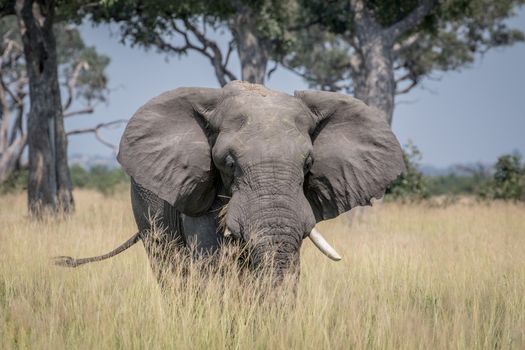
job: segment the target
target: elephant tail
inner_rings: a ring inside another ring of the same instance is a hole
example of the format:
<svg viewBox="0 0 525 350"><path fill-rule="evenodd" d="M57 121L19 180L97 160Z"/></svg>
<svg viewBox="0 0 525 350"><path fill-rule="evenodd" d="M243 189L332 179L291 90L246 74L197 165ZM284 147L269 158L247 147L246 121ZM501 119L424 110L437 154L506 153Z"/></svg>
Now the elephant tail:
<svg viewBox="0 0 525 350"><path fill-rule="evenodd" d="M136 233L125 242L110 252L102 255L93 257L76 259L68 256L61 256L53 257L54 263L56 265L64 267L69 267L74 268L81 265L88 263L105 260L112 257L117 255L126 250L132 246L139 241L141 237L140 231Z"/></svg>

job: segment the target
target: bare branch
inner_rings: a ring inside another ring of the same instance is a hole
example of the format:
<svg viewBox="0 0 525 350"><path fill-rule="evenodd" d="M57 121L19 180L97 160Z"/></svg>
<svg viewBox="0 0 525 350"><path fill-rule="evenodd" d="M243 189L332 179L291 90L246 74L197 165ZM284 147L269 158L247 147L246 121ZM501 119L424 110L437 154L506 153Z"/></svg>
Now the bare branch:
<svg viewBox="0 0 525 350"><path fill-rule="evenodd" d="M352 84L337 84L337 81L322 82L318 80L315 76L302 72L290 66L285 62L280 62L281 66L298 76L310 82L314 82L320 86L321 90L329 91L333 91L350 90Z"/></svg>
<svg viewBox="0 0 525 350"><path fill-rule="evenodd" d="M110 122L102 123L97 124L95 127L90 128L78 129L72 130L66 133L67 137L74 135L89 133L93 133L98 141L104 145L112 149L116 153L118 150L118 146L104 139L100 134L100 130L103 128L110 128L120 124L126 123L129 121L126 119L115 120Z"/></svg>
<svg viewBox="0 0 525 350"><path fill-rule="evenodd" d="M396 90L395 94L398 95L405 94L412 90L412 89L418 85L419 81L416 75L415 77L411 72L408 72L396 79L395 83L396 89ZM410 81L410 82L406 87L402 88L400 88L401 83L405 82L406 81Z"/></svg>
<svg viewBox="0 0 525 350"><path fill-rule="evenodd" d="M388 35L395 39L402 35L419 24L431 11L438 4L438 0L421 0L420 4L409 14L406 17L387 28L386 31Z"/></svg>
<svg viewBox="0 0 525 350"><path fill-rule="evenodd" d="M233 47L232 41L230 42L228 51L227 56L227 60L223 61L223 56L221 51L217 43L208 39L201 31L188 20L184 20L184 23L187 29L191 31L203 46L205 48L210 48L213 54L208 54L205 56L209 57L210 61L214 67L215 73L218 79L221 86L227 85L228 81L237 80L235 76L231 71L227 69L226 64L228 63L230 54Z"/></svg>
<svg viewBox="0 0 525 350"><path fill-rule="evenodd" d="M174 18L170 22L172 30L181 36L184 41L184 45L178 46L173 45L165 40L160 32L153 33L154 37L154 43L160 50L173 52L177 54L183 54L190 50L198 52L209 59L214 68L215 74L221 86L225 85L230 81L238 79L227 67L230 58L235 46L235 41L231 40L228 45L228 49L225 58L217 42L213 41L206 37L205 27L202 31L195 25L188 20L182 20L186 30L181 29ZM194 36L191 39L188 33L190 33ZM196 39L198 43L193 42Z"/></svg>
<svg viewBox="0 0 525 350"><path fill-rule="evenodd" d="M66 85L68 93L65 104L63 106L63 111L65 111L71 107L71 105L76 97L76 90L78 78L82 70L87 70L90 68L88 62L84 60L77 62L71 75L68 79Z"/></svg>
<svg viewBox="0 0 525 350"><path fill-rule="evenodd" d="M0 183L6 180L13 170L14 170L18 160L19 160L26 145L27 141L27 134L24 134L20 137L3 152L0 155Z"/></svg>
<svg viewBox="0 0 525 350"><path fill-rule="evenodd" d="M417 86L418 83L417 80L412 80L410 84L404 88L402 89L396 89L396 90L395 94L398 95L405 94L412 90L413 88Z"/></svg>
<svg viewBox="0 0 525 350"><path fill-rule="evenodd" d="M4 36L3 40L5 44L5 48L4 51L0 57L0 69L8 65L17 60L22 56L23 52L23 48L15 41L8 38L11 32L12 31L8 31Z"/></svg>
<svg viewBox="0 0 525 350"><path fill-rule="evenodd" d="M228 45L228 49L225 60L224 61L223 66L226 67L228 65L231 54L232 53L235 46L235 39L231 39Z"/></svg>
<svg viewBox="0 0 525 350"><path fill-rule="evenodd" d="M267 74L267 78L270 79L271 75L277 70L279 63L276 61L274 66L269 70Z"/></svg>
<svg viewBox="0 0 525 350"><path fill-rule="evenodd" d="M409 80L413 80L412 78L412 74L410 72L403 75L395 80L396 85L399 84L404 81Z"/></svg>
<svg viewBox="0 0 525 350"><path fill-rule="evenodd" d="M9 87L4 81L2 77L0 71L0 84L3 90L12 98L14 102L18 105L23 103L23 97L25 97L25 94L21 96L18 94L13 93L12 91ZM23 78L19 78L17 82L17 91L20 91L20 86L21 84L25 84L26 80Z"/></svg>
<svg viewBox="0 0 525 350"><path fill-rule="evenodd" d="M293 67L289 65L285 62L281 62L281 64L284 68L288 70L294 74L306 80L315 80L315 77L307 74L307 73L302 72Z"/></svg>
<svg viewBox="0 0 525 350"><path fill-rule="evenodd" d="M0 124L1 122L0 129L0 152L3 153L7 150L8 144L8 136L10 116L10 112L9 105L7 101L5 89L3 87L3 80L0 86L0 95L1 115Z"/></svg>
<svg viewBox="0 0 525 350"><path fill-rule="evenodd" d="M74 116L79 115L88 114L92 114L94 111L94 107L90 106L77 110L69 111L65 111L63 114L64 119L65 118Z"/></svg>
<svg viewBox="0 0 525 350"><path fill-rule="evenodd" d="M24 104L22 103L17 105L17 115L14 122L14 126L11 128L11 132L9 140L9 144L12 145L15 141L17 138L17 134L23 135L24 134L23 130L23 126L24 108Z"/></svg>

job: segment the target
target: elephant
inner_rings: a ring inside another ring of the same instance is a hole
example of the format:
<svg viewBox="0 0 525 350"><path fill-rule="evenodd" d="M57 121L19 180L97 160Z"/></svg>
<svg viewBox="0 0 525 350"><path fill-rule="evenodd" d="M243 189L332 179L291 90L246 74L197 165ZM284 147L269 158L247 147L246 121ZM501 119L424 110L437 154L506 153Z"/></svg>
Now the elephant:
<svg viewBox="0 0 525 350"><path fill-rule="evenodd" d="M131 201L138 232L122 245L110 253L97 257L81 259L57 257L58 265L73 267L114 256L142 239L152 266L162 266L171 258L168 246L184 250L192 241L201 254L213 254L233 241L249 247L250 253L248 265L250 270L267 269L279 278L291 273L298 273L300 250L303 241L307 236L324 253L333 260L339 260L340 256L314 227L318 222L333 218L355 207L370 205L372 198L381 198L387 188L404 170L402 150L382 112L353 97L339 93L322 91L296 91L293 96L243 81L234 81L221 88L180 88L166 92L148 102L135 113L128 123L121 140L117 159L131 180ZM155 239L151 239L152 223L164 229Z"/></svg>

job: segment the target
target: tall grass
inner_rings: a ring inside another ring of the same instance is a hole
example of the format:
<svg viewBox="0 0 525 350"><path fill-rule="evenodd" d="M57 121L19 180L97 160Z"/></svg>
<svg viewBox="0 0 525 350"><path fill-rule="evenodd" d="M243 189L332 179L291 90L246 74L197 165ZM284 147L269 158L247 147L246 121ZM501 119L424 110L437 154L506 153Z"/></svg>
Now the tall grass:
<svg viewBox="0 0 525 350"><path fill-rule="evenodd" d="M302 271L297 296L269 305L256 297L267 291L245 282L241 284L235 274L205 275L193 268L184 286L176 283L173 291L162 295L155 280L141 243L111 260L72 269L51 266L49 257L56 255L88 256L105 252L129 237L136 230L126 192L106 198L94 192L76 192L77 211L72 218L58 222L30 223L25 216L25 196L8 194L0 199L0 348L64 349L136 348L157 349L173 348L184 349L263 349L436 348L485 349L502 348L525 349L525 206L501 203L483 204L457 204L444 208L416 205L383 204L350 226L344 217L320 224L320 228L344 257L340 263L330 262L305 240L302 250Z"/></svg>

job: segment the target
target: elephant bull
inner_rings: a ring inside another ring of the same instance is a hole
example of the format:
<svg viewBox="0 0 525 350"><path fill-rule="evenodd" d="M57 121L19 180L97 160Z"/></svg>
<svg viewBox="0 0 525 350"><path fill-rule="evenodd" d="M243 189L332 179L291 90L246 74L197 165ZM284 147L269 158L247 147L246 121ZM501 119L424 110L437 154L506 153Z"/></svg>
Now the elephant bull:
<svg viewBox="0 0 525 350"><path fill-rule="evenodd" d="M162 266L171 255L157 253L172 244L182 250L194 241L199 251L213 252L234 240L250 248L249 266L255 269L262 267L269 268L275 276L283 276L290 271L297 271L302 241L308 236L330 259L339 260L339 256L314 227L317 222L332 218L357 206L369 205L372 198L382 197L386 188L404 169L402 151L383 114L356 99L339 93L316 91L298 91L293 96L270 90L260 85L234 81L222 88L181 88L164 93L145 104L130 120L121 139L118 160L131 179L131 200L138 231L132 238L112 252L99 257L83 259L59 257L56 263L67 266L77 266L87 262L102 260L119 253L140 240L146 240L152 229L152 221L164 228L161 239L149 240L145 245L151 263L155 266ZM227 209L221 226L218 212L226 203Z"/></svg>

